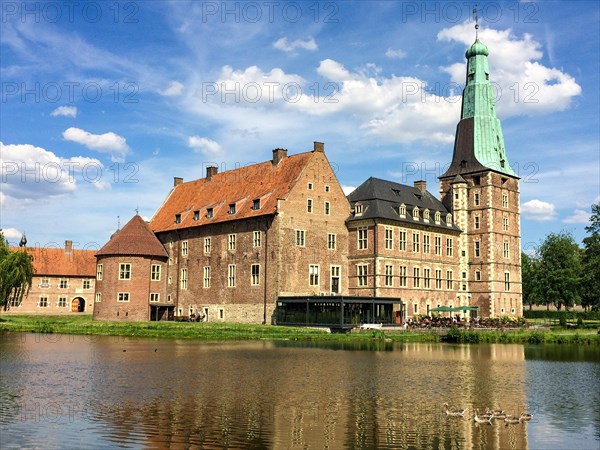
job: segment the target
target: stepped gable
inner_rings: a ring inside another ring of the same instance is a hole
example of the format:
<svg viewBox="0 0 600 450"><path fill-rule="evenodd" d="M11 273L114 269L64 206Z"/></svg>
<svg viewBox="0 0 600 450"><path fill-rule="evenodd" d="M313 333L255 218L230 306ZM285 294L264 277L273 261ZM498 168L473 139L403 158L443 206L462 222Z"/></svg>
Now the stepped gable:
<svg viewBox="0 0 600 450"><path fill-rule="evenodd" d="M32 256L34 272L35 276L64 276L87 277L96 277L96 267L95 250L72 250L68 251L64 248L18 247L10 247L14 251L25 251Z"/></svg>
<svg viewBox="0 0 600 450"><path fill-rule="evenodd" d="M168 256L163 246L151 230L148 224L139 215L135 215L123 228L115 233L109 241L96 254L96 256L117 255L148 256L167 258Z"/></svg>
<svg viewBox="0 0 600 450"><path fill-rule="evenodd" d="M445 205L428 191L423 191L417 187L413 187L390 181L371 177L346 197L353 205L359 201L363 206L363 211L361 215L354 214L347 221L353 221L367 219L386 219L410 223L415 223L412 217L412 210L416 205L419 209L420 223L439 228L458 230L455 225L447 226L445 220L446 215L450 212ZM424 209L429 209L431 216L430 222L422 222ZM407 209L406 217L402 218L397 211L403 203ZM434 213L439 211L442 215L440 225L434 222Z"/></svg>
<svg viewBox="0 0 600 450"><path fill-rule="evenodd" d="M277 210L277 200L286 198L314 152L307 152L289 156L284 156L280 160L268 161L221 173L210 173L207 177L176 185L151 221L150 226L154 232L162 232L275 214ZM235 205L235 212L230 214L230 205ZM255 209L255 200L259 200L259 207ZM212 217L210 217L208 209L212 209Z"/></svg>

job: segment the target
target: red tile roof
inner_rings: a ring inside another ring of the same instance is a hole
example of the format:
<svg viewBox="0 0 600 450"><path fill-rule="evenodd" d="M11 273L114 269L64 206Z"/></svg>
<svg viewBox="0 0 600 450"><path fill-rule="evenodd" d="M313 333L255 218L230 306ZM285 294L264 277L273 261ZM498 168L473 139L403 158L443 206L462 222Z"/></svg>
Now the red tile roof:
<svg viewBox="0 0 600 450"><path fill-rule="evenodd" d="M161 243L150 229L148 223L143 220L139 215L135 215L123 228L115 233L111 238L96 254L97 256L114 255L129 255L167 257L167 253Z"/></svg>
<svg viewBox="0 0 600 450"><path fill-rule="evenodd" d="M301 174L313 152L306 152L283 158L276 167L269 161L213 175L210 179L204 178L180 184L174 187L163 204L155 214L150 223L151 229L155 232L161 232L272 214L276 212L278 199L285 198ZM260 199L260 209L253 209L254 199ZM213 218L207 218L207 208L213 208ZM235 214L228 213L230 204L235 204ZM194 211L198 211L198 220L194 220ZM180 223L176 223L176 215L180 215Z"/></svg>
<svg viewBox="0 0 600 450"><path fill-rule="evenodd" d="M96 265L95 250L71 250L69 254L62 248L56 248L26 247L25 249L33 258L34 275L63 276L96 277ZM23 248L15 247L12 251L23 251Z"/></svg>

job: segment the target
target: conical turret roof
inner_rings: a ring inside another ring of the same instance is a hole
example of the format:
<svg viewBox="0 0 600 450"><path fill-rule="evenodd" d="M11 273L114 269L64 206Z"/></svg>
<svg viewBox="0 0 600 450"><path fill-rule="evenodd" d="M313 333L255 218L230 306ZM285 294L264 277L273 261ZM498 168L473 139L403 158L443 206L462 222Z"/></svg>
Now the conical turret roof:
<svg viewBox="0 0 600 450"><path fill-rule="evenodd" d="M121 230L117 231L105 245L99 251L95 256L118 255L147 256L151 256L167 258L167 254L163 246L154 233L150 230L149 226L139 215L135 215Z"/></svg>

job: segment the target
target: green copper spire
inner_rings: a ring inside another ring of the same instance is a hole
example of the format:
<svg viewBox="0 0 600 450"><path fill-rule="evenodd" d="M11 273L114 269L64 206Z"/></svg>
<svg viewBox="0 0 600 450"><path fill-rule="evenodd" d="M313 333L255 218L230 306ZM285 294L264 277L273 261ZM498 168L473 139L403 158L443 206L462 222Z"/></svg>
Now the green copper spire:
<svg viewBox="0 0 600 450"><path fill-rule="evenodd" d="M510 166L506 155L501 125L496 115L494 98L495 94L489 80L488 56L489 52L487 47L477 39L466 51L467 65L466 85L463 92L461 118L457 128L452 165L448 171L443 177L489 169L512 176L517 176Z"/></svg>

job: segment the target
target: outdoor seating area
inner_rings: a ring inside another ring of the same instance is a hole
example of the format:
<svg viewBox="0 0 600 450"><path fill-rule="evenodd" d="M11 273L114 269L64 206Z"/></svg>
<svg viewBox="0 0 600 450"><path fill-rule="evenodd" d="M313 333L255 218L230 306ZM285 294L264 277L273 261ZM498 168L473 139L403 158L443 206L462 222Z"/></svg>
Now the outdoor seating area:
<svg viewBox="0 0 600 450"><path fill-rule="evenodd" d="M527 326L527 321L523 318L504 317L494 318L482 318L474 317L469 319L462 317L458 314L451 316L443 317L435 312L431 315L421 315L407 320L406 325L406 329L421 329L444 328L460 327L467 328L495 328L499 329L510 328L523 328ZM450 308L455 311L459 308Z"/></svg>

